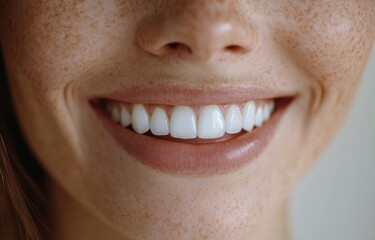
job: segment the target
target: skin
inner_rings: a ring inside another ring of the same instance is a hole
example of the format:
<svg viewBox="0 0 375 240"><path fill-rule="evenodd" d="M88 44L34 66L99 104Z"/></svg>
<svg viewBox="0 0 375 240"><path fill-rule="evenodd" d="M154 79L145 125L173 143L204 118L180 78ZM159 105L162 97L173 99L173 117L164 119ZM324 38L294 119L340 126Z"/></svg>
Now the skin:
<svg viewBox="0 0 375 240"><path fill-rule="evenodd" d="M74 1L41 0L37 1L1 1L1 44L15 109L26 139L35 155L50 177L50 225L58 239L268 239L286 239L286 211L288 199L295 185L311 166L336 133L350 106L371 48L374 42L375 2L371 0L313 1L252 1L181 1L177 0L133 1L112 0ZM193 87L202 87L214 84L222 86L244 86L259 85L285 90L297 96L285 114L271 143L256 161L241 169L226 175L202 177L173 176L149 168L136 161L119 146L104 128L88 105L89 96L140 83ZM218 34L223 23L230 24L231 34ZM162 47L171 42L183 42L172 51Z"/></svg>

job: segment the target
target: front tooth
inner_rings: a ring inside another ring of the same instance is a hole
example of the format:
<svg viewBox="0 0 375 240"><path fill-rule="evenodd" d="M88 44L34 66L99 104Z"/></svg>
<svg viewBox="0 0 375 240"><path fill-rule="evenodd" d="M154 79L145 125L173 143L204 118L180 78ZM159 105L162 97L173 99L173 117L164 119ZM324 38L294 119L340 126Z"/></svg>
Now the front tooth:
<svg viewBox="0 0 375 240"><path fill-rule="evenodd" d="M138 133L142 134L148 131L149 129L149 118L148 114L146 110L142 104L136 104L133 106L132 117L132 126L134 130Z"/></svg>
<svg viewBox="0 0 375 240"><path fill-rule="evenodd" d="M164 109L160 108L161 107L156 107L153 112L151 116L150 122L150 126L151 132L155 135L168 135L169 133L169 120L167 115Z"/></svg>
<svg viewBox="0 0 375 240"><path fill-rule="evenodd" d="M225 116L225 120L226 132L230 134L234 134L240 132L242 129L243 122L242 121L242 117L240 109L237 105L231 105L227 112Z"/></svg>
<svg viewBox="0 0 375 240"><path fill-rule="evenodd" d="M242 115L243 123L243 129L247 131L251 131L254 127L254 123L255 117L256 106L254 101L250 101L245 104Z"/></svg>
<svg viewBox="0 0 375 240"><path fill-rule="evenodd" d="M262 107L259 106L256 111L255 115L255 119L254 123L256 127L261 127L263 123L263 112Z"/></svg>
<svg viewBox="0 0 375 240"><path fill-rule="evenodd" d="M111 115L112 119L116 122L120 122L121 120L120 106L117 104L112 104L110 107Z"/></svg>
<svg viewBox="0 0 375 240"><path fill-rule="evenodd" d="M126 108L125 106L121 106L121 125L125 127L129 126L131 123L131 117L129 112Z"/></svg>
<svg viewBox="0 0 375 240"><path fill-rule="evenodd" d="M171 116L170 123L170 133L172 137L184 139L192 139L197 137L197 118L194 112L190 107L184 106L177 106L173 111Z"/></svg>
<svg viewBox="0 0 375 240"><path fill-rule="evenodd" d="M216 105L208 105L210 106L205 106L199 116L198 121L198 137L204 139L209 139L222 137L225 133L225 124L221 109Z"/></svg>

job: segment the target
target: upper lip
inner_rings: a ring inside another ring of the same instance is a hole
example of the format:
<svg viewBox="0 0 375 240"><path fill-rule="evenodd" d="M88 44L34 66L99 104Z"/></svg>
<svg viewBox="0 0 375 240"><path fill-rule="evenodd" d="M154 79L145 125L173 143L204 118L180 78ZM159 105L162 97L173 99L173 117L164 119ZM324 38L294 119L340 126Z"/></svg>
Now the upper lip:
<svg viewBox="0 0 375 240"><path fill-rule="evenodd" d="M212 86L190 87L183 87L172 85L139 85L134 85L107 93L96 95L95 98L109 99L122 102L165 105L185 105L194 106L214 104L222 104L239 103L251 100L264 99L272 99L284 97L292 97L297 94L294 92L290 92L257 86Z"/></svg>

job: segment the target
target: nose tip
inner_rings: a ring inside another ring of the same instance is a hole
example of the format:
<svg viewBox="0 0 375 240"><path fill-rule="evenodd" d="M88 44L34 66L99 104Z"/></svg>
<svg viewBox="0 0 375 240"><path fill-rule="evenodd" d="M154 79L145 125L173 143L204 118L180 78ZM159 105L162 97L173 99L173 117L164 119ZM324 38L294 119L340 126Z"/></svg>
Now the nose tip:
<svg viewBox="0 0 375 240"><path fill-rule="evenodd" d="M156 56L161 57L165 56L203 61L208 61L216 57L239 56L250 52L256 48L259 42L258 33L257 29L253 24L244 22L239 13L235 14L233 12L229 14L223 10L222 17L216 11L216 17L204 17L210 13L205 14L202 12L201 17L193 16L186 14L171 17L167 16L163 16L144 24L139 30L137 34L138 45L144 50ZM199 9L196 11L204 11L204 9Z"/></svg>

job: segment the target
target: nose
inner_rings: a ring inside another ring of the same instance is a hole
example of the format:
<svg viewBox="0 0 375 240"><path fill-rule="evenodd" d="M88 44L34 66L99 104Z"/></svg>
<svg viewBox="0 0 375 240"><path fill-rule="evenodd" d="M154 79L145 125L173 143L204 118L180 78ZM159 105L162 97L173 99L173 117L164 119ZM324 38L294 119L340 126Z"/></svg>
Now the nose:
<svg viewBox="0 0 375 240"><path fill-rule="evenodd" d="M254 24L245 18L243 11L233 0L210 1L190 0L183 3L185 4L176 4L176 1L168 5L162 12L151 17L140 25L137 34L137 40L138 44L142 49L151 54L160 57L166 57L192 59L200 61L209 61L214 58L228 58L228 56L239 56L253 51L259 45L259 37L258 30Z"/></svg>

